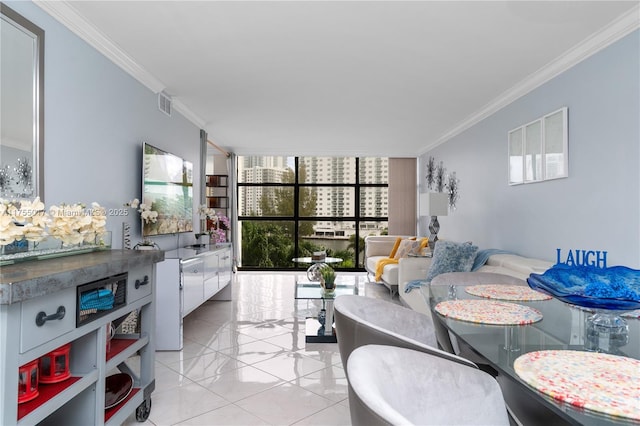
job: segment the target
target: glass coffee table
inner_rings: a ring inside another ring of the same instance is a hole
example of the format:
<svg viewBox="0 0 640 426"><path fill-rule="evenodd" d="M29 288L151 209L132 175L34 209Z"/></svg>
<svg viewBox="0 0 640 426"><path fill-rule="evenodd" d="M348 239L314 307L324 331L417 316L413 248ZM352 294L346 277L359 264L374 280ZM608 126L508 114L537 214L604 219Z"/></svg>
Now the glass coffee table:
<svg viewBox="0 0 640 426"><path fill-rule="evenodd" d="M325 257L321 259L314 259L311 257L300 257L298 258L293 258L291 261L296 263L311 264L307 270L307 279L310 281L320 281L320 270L327 265L340 263L344 260L340 258L330 257Z"/></svg>
<svg viewBox="0 0 640 426"><path fill-rule="evenodd" d="M326 293L319 282L308 280L306 277L300 276L296 278L295 300L322 300L322 307L319 312L317 317L313 317L307 318L305 322L306 332L306 343L336 343L337 341L333 326L333 309L334 299L341 295L356 295L359 293L358 282L358 277L352 276L338 275L336 278L336 287L334 291L330 293Z"/></svg>

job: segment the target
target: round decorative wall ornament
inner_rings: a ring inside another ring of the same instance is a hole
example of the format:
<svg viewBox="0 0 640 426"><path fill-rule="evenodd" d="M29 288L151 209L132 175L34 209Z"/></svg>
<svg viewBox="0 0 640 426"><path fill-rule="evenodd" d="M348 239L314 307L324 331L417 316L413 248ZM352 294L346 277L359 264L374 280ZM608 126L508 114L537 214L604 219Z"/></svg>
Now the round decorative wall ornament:
<svg viewBox="0 0 640 426"><path fill-rule="evenodd" d="M32 168L30 164L28 158L18 158L15 169L15 179L16 183L20 185L24 188L25 192L29 191L32 183Z"/></svg>
<svg viewBox="0 0 640 426"><path fill-rule="evenodd" d="M456 176L456 172L453 172L447 176L446 190L449 198L449 206L451 210L455 210L457 202L459 199L459 185L460 181Z"/></svg>
<svg viewBox="0 0 640 426"><path fill-rule="evenodd" d="M435 180L435 176L436 168L435 161L434 157L430 156L427 162L426 170L426 174L427 188L430 190L432 190L434 186Z"/></svg>
<svg viewBox="0 0 640 426"><path fill-rule="evenodd" d="M436 169L435 178L435 186L436 192L444 192L446 184L446 170L442 161L438 164L438 165Z"/></svg>

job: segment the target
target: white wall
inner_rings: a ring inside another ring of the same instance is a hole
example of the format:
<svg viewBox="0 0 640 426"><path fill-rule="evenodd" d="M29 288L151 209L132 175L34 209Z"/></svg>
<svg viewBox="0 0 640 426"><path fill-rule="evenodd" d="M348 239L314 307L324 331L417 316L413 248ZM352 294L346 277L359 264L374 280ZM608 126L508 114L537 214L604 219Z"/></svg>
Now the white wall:
<svg viewBox="0 0 640 426"><path fill-rule="evenodd" d="M141 239L139 214L132 211L128 217L117 215L124 202L141 197L142 185L142 141L147 142L191 161L195 170L199 170L200 135L199 128L174 111L171 118L158 110L157 95L115 65L31 2L8 2L11 8L44 29L45 33L45 174L45 200L47 207L53 204L83 202L88 205L94 201L111 210L106 227L113 232L113 248L121 248L121 231L123 221L132 225L132 240L134 244ZM165 250L196 241L192 233L153 238ZM194 200L198 200L200 177L194 175Z"/></svg>
<svg viewBox="0 0 640 426"><path fill-rule="evenodd" d="M419 166L420 192L426 192L426 162L430 155L443 162L448 171L456 171L460 182L460 197L457 210L439 219L441 226L439 237L462 241L471 240L482 248L501 248L515 251L523 255L555 261L555 248L603 250L608 251L608 265L623 265L640 268L640 30L635 32L589 58L464 132L420 157ZM569 178L518 186L507 186L507 131L563 106L568 106L569 124ZM420 223L421 234L426 234L426 223L423 219Z"/></svg>

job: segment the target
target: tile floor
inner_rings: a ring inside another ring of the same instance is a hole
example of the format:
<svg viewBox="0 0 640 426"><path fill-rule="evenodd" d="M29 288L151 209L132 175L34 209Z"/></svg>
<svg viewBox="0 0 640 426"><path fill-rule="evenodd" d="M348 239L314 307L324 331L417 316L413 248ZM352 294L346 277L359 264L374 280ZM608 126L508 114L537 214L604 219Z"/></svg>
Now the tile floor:
<svg viewBox="0 0 640 426"><path fill-rule="evenodd" d="M350 421L345 374L336 344L305 344L304 318L317 314L319 302L294 300L295 273L269 273L239 272L234 275L232 302L208 301L184 319L184 347L182 351L156 352L156 388L152 395L152 410L146 423L138 423L132 415L125 425L349 425ZM366 274L353 274L357 279L361 295L390 300L389 291L381 284L367 283Z"/></svg>

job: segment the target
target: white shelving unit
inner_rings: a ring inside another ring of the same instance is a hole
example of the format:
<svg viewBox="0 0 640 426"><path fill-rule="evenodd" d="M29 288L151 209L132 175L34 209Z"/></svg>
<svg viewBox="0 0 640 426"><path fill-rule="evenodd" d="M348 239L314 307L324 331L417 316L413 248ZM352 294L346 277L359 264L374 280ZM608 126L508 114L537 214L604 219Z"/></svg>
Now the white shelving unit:
<svg viewBox="0 0 640 426"><path fill-rule="evenodd" d="M156 262L162 259L162 252L148 253L115 250L41 261L37 260L3 267L0 295L9 297L0 300L0 346L2 353L0 359L0 425L29 425L33 424L54 425L119 425L134 412L140 422L148 417L151 407L151 394L155 386L154 372L155 296ZM71 343L70 362L71 377L59 383L38 385L39 395L33 400L18 405L18 368L68 343ZM85 284L98 283L115 276L126 279L118 285L125 286L124 299L110 310L89 315L85 317L78 315L80 294ZM105 410L105 389L106 377L115 371L129 373L134 379L133 389L123 402L111 409ZM113 336L107 353L108 324L134 311L138 314L139 333ZM25 270L30 270L30 279L19 282L10 282L12 272L18 275ZM60 307L64 308L64 316L56 315L38 325L35 319L42 311L48 316L61 311ZM22 293L24 299L11 303L11 299L19 299ZM27 289L34 298L24 294Z"/></svg>
<svg viewBox="0 0 640 426"><path fill-rule="evenodd" d="M156 323L158 328L163 331L157 335L156 350L181 350L183 345L183 318L209 299L213 298L217 300L231 300L231 279L232 275L231 244L224 244L217 247L205 248L198 250L185 248L166 252L164 261L158 264L158 292L156 308Z"/></svg>

